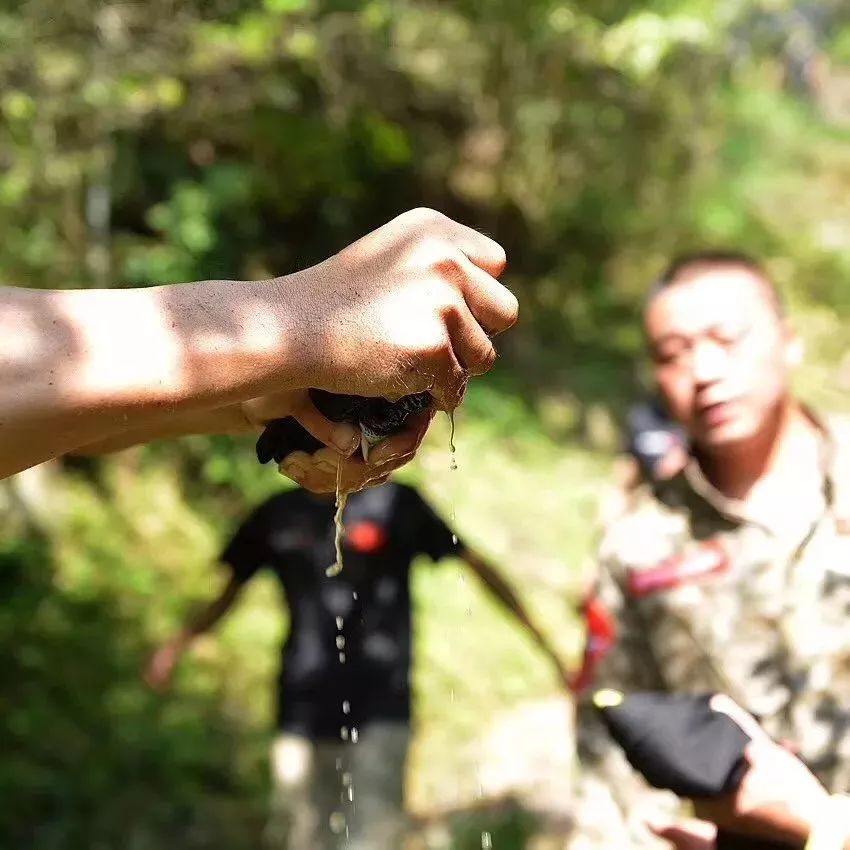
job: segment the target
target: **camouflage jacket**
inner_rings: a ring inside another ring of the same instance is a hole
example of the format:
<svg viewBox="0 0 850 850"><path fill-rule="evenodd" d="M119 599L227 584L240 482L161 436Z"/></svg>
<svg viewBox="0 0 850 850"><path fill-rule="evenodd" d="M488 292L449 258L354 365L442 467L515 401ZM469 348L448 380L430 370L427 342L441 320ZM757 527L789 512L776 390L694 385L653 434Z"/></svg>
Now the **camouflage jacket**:
<svg viewBox="0 0 850 850"><path fill-rule="evenodd" d="M805 760L832 791L850 791L850 427L838 419L822 430L821 469L801 472L801 487L774 517L749 517L741 504L723 497L705 480L695 462L674 479L654 488L642 484L631 496L625 511L607 529L601 546L595 600L597 618L612 618L601 632L591 626L589 640L602 640L604 646L587 647L596 660L592 686L693 692L724 691L761 719L771 735L797 743Z"/></svg>

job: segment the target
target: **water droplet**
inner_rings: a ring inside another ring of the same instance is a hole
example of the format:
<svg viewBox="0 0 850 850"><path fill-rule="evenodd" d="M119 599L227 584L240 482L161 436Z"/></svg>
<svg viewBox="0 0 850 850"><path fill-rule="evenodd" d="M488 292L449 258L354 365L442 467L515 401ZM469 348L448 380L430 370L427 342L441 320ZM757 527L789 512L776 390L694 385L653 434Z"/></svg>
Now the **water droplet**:
<svg viewBox="0 0 850 850"><path fill-rule="evenodd" d="M492 843L491 834L488 832L482 832L481 837L481 846L482 850L489 850L493 847Z"/></svg>
<svg viewBox="0 0 850 850"><path fill-rule="evenodd" d="M359 733L356 727L351 729L351 740L354 744L358 743L359 737Z"/></svg>
<svg viewBox="0 0 850 850"><path fill-rule="evenodd" d="M450 458L450 471L456 471L458 467L456 460L456 449L454 441L455 435L455 419L454 410L447 412L450 424L450 436L449 440ZM452 527L456 524L456 495L452 493L451 522ZM457 546L458 542L457 534L453 532L452 537L453 546Z"/></svg>
<svg viewBox="0 0 850 850"><path fill-rule="evenodd" d="M345 637L341 635L338 635L335 640L337 649L340 650L344 649L346 644Z"/></svg>
<svg viewBox="0 0 850 850"><path fill-rule="evenodd" d="M349 786L348 789L348 800L353 803L354 798L353 787Z"/></svg>
<svg viewBox="0 0 850 850"><path fill-rule="evenodd" d="M348 494L341 491L342 461L337 466L336 497L336 509L334 518L335 534L335 562L326 569L326 576L331 577L339 575L343 568L342 545L342 541L344 534L344 528L342 520L343 512L347 502Z"/></svg>
<svg viewBox="0 0 850 850"><path fill-rule="evenodd" d="M341 812L332 812L329 818L329 826L331 831L335 834L341 834L346 828L346 822L345 815Z"/></svg>
<svg viewBox="0 0 850 850"><path fill-rule="evenodd" d="M341 740L345 741L349 740L349 731L348 727L344 726L340 730L340 734Z"/></svg>
<svg viewBox="0 0 850 850"><path fill-rule="evenodd" d="M336 619L336 623L337 629L341 631L343 628L344 622L342 617L337 615Z"/></svg>
<svg viewBox="0 0 850 850"><path fill-rule="evenodd" d="M358 598L358 594L355 590L352 594L353 600L357 601L359 597Z"/></svg>
<svg viewBox="0 0 850 850"><path fill-rule="evenodd" d="M341 664L345 664L346 660L346 655L344 652L340 652L339 655L339 663Z"/></svg>
<svg viewBox="0 0 850 850"><path fill-rule="evenodd" d="M342 782L345 787L351 786L353 782L353 778L351 772L344 772L342 778Z"/></svg>
<svg viewBox="0 0 850 850"><path fill-rule="evenodd" d="M349 714L351 709L350 708L350 703L348 700L344 700L342 704L342 710L345 715Z"/></svg>

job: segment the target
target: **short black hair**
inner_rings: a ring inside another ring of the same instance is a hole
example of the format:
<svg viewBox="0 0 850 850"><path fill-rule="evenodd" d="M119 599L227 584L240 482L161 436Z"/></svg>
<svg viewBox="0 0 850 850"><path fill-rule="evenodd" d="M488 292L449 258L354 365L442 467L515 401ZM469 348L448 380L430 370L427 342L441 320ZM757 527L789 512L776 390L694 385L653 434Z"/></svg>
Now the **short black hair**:
<svg viewBox="0 0 850 850"><path fill-rule="evenodd" d="M672 259L662 274L654 283L650 289L646 301L647 307L657 294L670 286L682 282L702 271L720 268L738 268L748 272L763 284L777 316L784 317L785 311L781 293L760 262L750 255L739 251L719 249L720 250L702 250L678 255Z"/></svg>

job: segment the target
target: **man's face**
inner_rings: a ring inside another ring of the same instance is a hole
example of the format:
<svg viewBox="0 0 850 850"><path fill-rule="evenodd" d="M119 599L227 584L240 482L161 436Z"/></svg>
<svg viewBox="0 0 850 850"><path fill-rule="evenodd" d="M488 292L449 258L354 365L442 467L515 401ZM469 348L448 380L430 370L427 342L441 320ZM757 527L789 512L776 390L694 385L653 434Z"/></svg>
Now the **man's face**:
<svg viewBox="0 0 850 850"><path fill-rule="evenodd" d="M726 265L699 271L659 292L648 305L645 322L657 383L673 417L682 424L696 444L709 448L747 441L761 432L788 392L788 376L793 340L772 301L766 285L746 269Z"/></svg>

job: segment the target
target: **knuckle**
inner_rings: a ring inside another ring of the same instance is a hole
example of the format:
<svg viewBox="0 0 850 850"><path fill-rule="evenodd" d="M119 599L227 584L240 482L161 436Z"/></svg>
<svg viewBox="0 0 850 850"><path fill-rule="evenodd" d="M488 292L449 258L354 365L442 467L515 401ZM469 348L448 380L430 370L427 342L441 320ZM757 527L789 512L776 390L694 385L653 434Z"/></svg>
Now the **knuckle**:
<svg viewBox="0 0 850 850"><path fill-rule="evenodd" d="M444 219L443 215L434 209L422 206L424 207L418 207L410 211L407 215L413 223L423 227L433 226L439 223Z"/></svg>
<svg viewBox="0 0 850 850"><path fill-rule="evenodd" d="M447 291L441 299L437 309L441 322L441 334L444 338L444 342L448 343L448 339L443 329L450 323L456 325L460 323L462 319L462 306L464 303L461 295L456 291Z"/></svg>
<svg viewBox="0 0 850 850"><path fill-rule="evenodd" d="M444 240L432 232L426 231L422 232L421 227L417 237L411 244L411 252L410 257L411 265L418 270L425 270L433 273L449 252Z"/></svg>
<svg viewBox="0 0 850 850"><path fill-rule="evenodd" d="M464 280L467 276L460 257L458 254L442 250L431 262L431 268L434 273L441 278L454 284Z"/></svg>

